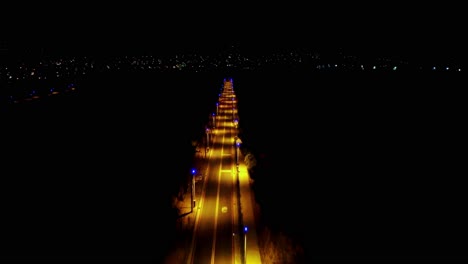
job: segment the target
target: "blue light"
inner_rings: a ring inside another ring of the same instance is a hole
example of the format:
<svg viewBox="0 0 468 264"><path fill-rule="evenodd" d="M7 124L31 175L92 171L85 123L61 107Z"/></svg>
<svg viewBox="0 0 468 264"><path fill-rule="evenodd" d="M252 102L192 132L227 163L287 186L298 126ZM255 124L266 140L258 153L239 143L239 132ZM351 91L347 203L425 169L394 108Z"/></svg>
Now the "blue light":
<svg viewBox="0 0 468 264"><path fill-rule="evenodd" d="M246 225L244 228L244 232L247 233L248 229L248 227Z"/></svg>
<svg viewBox="0 0 468 264"><path fill-rule="evenodd" d="M196 170L194 169L192 169L192 174L195 174L196 172Z"/></svg>

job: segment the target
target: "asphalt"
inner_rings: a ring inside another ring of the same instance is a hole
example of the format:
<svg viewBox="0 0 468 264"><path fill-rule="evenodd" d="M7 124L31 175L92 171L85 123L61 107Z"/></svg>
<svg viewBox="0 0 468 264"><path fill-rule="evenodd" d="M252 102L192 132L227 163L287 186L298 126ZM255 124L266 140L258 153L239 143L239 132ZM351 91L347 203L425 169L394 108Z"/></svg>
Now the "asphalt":
<svg viewBox="0 0 468 264"><path fill-rule="evenodd" d="M262 263L259 249L254 210L254 196L251 189L250 182L250 177L242 156L237 170L239 182L239 192L240 206L235 214L242 217L240 219L241 228L244 232L243 240L236 240L235 251L235 263L243 264L244 255L240 249L243 246L245 250L245 263L254 264ZM177 242L176 248L166 257L164 263L187 263L190 251L186 249L191 248L191 240L197 217L200 211L201 205L199 202L202 198L203 186L203 178L205 174L206 166L206 162L201 162L204 158L204 152L197 152L196 157L199 162L198 165L200 170L199 177L196 177L195 198L194 208L191 204L192 198L189 187L183 200L179 201L178 205L180 216L177 222L180 229L181 240ZM207 157L209 158L209 152Z"/></svg>

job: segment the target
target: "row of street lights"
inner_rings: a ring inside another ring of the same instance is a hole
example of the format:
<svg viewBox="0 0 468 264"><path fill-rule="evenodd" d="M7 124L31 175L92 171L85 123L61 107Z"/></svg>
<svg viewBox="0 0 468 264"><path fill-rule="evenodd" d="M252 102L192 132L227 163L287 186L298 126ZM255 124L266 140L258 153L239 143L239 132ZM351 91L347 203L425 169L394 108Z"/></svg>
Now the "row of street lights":
<svg viewBox="0 0 468 264"><path fill-rule="evenodd" d="M239 177L239 167L240 151L240 147L243 141L237 136L234 137L235 151L235 160L237 171L237 177ZM196 169L192 169L191 173L192 179L192 184L191 198L192 202L191 207L191 213L196 206L195 192L196 180L196 173L197 175ZM243 242L244 242L243 248L244 252L243 257L243 262L246 263L247 255L247 237L248 227L244 225L243 232L244 238ZM213 132L209 125L205 127L206 138L205 159L209 150L210 140L210 133ZM219 106L220 106L219 102L216 102L216 113L212 113L211 116L212 127L213 129L217 127L216 120L216 116L219 116ZM237 131L239 123L235 113L235 108L233 105L232 110L232 121ZM232 98L233 104L236 99Z"/></svg>
<svg viewBox="0 0 468 264"><path fill-rule="evenodd" d="M240 153L240 149L242 142L242 140L237 136L234 137L235 149L235 160L237 172L237 179L239 176L239 169ZM244 250L243 259L243 263L247 263L247 239L248 227L244 226L243 230L244 242L243 252ZM236 114L236 110L235 105L233 105L232 110L232 121L235 128L237 130L239 125L239 121L237 116ZM232 103L235 104L235 98L232 98ZM237 132L236 130L236 134L238 134ZM217 106L218 108L218 103Z"/></svg>
<svg viewBox="0 0 468 264"><path fill-rule="evenodd" d="M191 212L193 212L194 206L195 208L196 202L195 195L196 195L195 191L196 181L196 170L192 168L191 174L192 178L191 187L191 201L192 199L191 208ZM209 150L210 140L210 133L212 133L212 130L208 127L210 126L206 126L205 130L206 136L205 157L206 158ZM216 114L212 112L211 119L213 128L217 127L216 126L216 116L219 112L219 104L217 101L216 106Z"/></svg>

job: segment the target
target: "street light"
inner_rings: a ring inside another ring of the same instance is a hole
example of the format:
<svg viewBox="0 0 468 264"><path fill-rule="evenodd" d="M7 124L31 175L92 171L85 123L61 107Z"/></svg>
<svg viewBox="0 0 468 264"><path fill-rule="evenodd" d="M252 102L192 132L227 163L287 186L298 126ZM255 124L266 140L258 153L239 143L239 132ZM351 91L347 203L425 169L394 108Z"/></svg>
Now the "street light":
<svg viewBox="0 0 468 264"><path fill-rule="evenodd" d="M191 194L191 211L192 213L195 206L196 200L195 195L195 180L196 170L194 169L193 168L191 172L192 176L192 180L191 178L192 183Z"/></svg>
<svg viewBox="0 0 468 264"><path fill-rule="evenodd" d="M233 106L232 111L232 119L234 122L235 116L235 109Z"/></svg>
<svg viewBox="0 0 468 264"><path fill-rule="evenodd" d="M246 263L247 255L247 234L248 228L246 225L244 228L244 259Z"/></svg>
<svg viewBox="0 0 468 264"><path fill-rule="evenodd" d="M209 146L210 141L209 143L210 139L209 141L210 138L209 137L210 129L209 128L206 128L205 133L206 131L207 139L207 144L206 145L208 149Z"/></svg>
<svg viewBox="0 0 468 264"><path fill-rule="evenodd" d="M235 138L235 142L236 148L235 147L236 153L236 165L240 164L239 163L239 158L240 146L242 142L243 141L239 140L241 139L236 136Z"/></svg>
<svg viewBox="0 0 468 264"><path fill-rule="evenodd" d="M216 117L215 119L216 115L215 113L212 113L212 117L213 127L216 127Z"/></svg>

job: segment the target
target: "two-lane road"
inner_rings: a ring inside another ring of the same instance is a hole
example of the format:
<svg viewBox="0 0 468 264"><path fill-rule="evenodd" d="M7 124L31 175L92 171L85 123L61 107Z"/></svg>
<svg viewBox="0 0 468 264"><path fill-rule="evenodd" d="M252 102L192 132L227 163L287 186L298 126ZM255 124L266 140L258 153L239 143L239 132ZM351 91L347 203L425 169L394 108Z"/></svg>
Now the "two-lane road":
<svg viewBox="0 0 468 264"><path fill-rule="evenodd" d="M224 84L224 89L219 99L218 110L218 114L216 117L216 127L211 128L211 133L209 145L210 149L208 155L208 166L204 182L201 201L196 206L197 214L192 242L191 252L188 263L214 263L218 264L239 262L240 258L240 254L236 253L239 249L238 218L236 192L236 171L234 143L234 139L237 135L237 129L235 125L234 118L236 114L235 98L231 82L227 80Z"/></svg>

